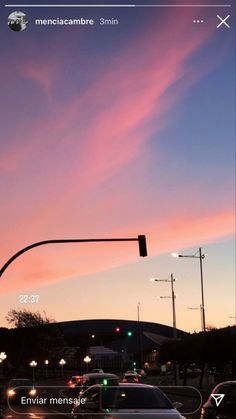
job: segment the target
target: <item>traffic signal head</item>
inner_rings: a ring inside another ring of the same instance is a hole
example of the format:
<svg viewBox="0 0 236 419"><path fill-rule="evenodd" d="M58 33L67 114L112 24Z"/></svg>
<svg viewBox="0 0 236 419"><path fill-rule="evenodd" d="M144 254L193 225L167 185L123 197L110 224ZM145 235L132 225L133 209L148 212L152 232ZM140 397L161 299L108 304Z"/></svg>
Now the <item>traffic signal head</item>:
<svg viewBox="0 0 236 419"><path fill-rule="evenodd" d="M134 334L133 333L132 331L128 331L127 334L128 337L130 337Z"/></svg>
<svg viewBox="0 0 236 419"><path fill-rule="evenodd" d="M140 235L138 236L139 248L139 252L141 257L146 257L147 255L146 237L145 235L144 235Z"/></svg>
<svg viewBox="0 0 236 419"><path fill-rule="evenodd" d="M115 330L116 333L119 333L120 331L120 327L116 327Z"/></svg>

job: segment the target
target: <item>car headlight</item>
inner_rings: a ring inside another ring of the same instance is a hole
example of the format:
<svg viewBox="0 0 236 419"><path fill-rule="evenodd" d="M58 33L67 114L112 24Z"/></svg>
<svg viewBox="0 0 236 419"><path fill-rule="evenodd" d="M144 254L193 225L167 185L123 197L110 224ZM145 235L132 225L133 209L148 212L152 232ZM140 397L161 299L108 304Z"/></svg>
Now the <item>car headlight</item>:
<svg viewBox="0 0 236 419"><path fill-rule="evenodd" d="M10 396L10 397L15 395L16 393L13 389L9 389L8 392L8 396Z"/></svg>
<svg viewBox="0 0 236 419"><path fill-rule="evenodd" d="M202 406L201 411L200 419L203 419L204 417L205 410Z"/></svg>
<svg viewBox="0 0 236 419"><path fill-rule="evenodd" d="M29 391L29 395L34 396L36 395L36 389L32 389Z"/></svg>

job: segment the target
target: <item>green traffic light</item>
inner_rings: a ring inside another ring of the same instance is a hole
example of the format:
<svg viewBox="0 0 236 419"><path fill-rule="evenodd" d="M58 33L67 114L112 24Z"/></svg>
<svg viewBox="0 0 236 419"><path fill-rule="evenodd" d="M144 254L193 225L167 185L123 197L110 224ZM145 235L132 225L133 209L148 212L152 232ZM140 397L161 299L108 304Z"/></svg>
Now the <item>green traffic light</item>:
<svg viewBox="0 0 236 419"><path fill-rule="evenodd" d="M130 337L134 334L130 331L128 331L127 334L128 337Z"/></svg>

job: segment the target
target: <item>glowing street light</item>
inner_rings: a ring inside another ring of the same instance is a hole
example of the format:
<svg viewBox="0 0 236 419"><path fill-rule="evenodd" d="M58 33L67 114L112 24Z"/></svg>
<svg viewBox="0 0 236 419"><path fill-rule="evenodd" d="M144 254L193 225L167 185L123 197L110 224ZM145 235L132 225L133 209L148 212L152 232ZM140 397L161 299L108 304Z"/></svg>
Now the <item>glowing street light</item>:
<svg viewBox="0 0 236 419"><path fill-rule="evenodd" d="M33 360L34 361L31 361L29 365L32 367L32 380L34 384L35 378L35 367L37 366L37 362Z"/></svg>
<svg viewBox="0 0 236 419"><path fill-rule="evenodd" d="M61 372L63 378L64 375L64 367L66 363L67 362L63 359L62 358L59 362L59 364L61 367Z"/></svg>
<svg viewBox="0 0 236 419"><path fill-rule="evenodd" d="M199 259L200 263L200 270L201 290L201 297L202 315L202 328L204 332L206 329L205 313L204 296L203 278L203 274L202 261L207 255L207 253L202 253L202 248L200 247L196 253L192 255L185 255L176 253L172 253L172 256L178 258L195 258Z"/></svg>
<svg viewBox="0 0 236 419"><path fill-rule="evenodd" d="M45 367L45 373L47 379L48 377L48 369L49 361L47 360L44 361Z"/></svg>
<svg viewBox="0 0 236 419"><path fill-rule="evenodd" d="M3 364L7 357L6 353L5 352L1 352L0 355L0 379L4 378L2 377L3 373ZM1 416L1 406L0 408L0 418Z"/></svg>
<svg viewBox="0 0 236 419"><path fill-rule="evenodd" d="M7 356L5 352L1 352L0 355L0 362L3 362L7 357Z"/></svg>
<svg viewBox="0 0 236 419"><path fill-rule="evenodd" d="M172 252L171 255L176 258L180 257L179 256L179 254L174 252Z"/></svg>
<svg viewBox="0 0 236 419"><path fill-rule="evenodd" d="M88 355L82 360L85 362L86 366L87 373L88 371L89 364L91 361L91 359Z"/></svg>

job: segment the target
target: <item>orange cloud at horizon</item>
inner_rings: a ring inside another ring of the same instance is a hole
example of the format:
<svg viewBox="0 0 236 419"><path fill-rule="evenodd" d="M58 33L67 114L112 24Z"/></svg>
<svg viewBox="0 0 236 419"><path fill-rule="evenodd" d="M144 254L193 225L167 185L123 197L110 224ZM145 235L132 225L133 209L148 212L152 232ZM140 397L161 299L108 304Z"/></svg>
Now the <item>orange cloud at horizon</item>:
<svg viewBox="0 0 236 419"><path fill-rule="evenodd" d="M43 248L39 248L32 250L15 260L11 266L5 272L1 280L1 293L7 293L28 288L35 288L71 278L88 275L131 263L138 259L138 244L134 242L129 244L108 243L64 245L48 245ZM179 249L183 249L195 246L201 246L221 240L233 236L235 231L235 215L233 211L226 211L215 215L210 214L200 217L192 216L186 217L177 216L158 224L153 224L139 225L135 227L131 224L118 229L114 228L107 237L137 237L138 234L146 234L148 249L148 256L152 257ZM101 232L100 238L105 237Z"/></svg>

